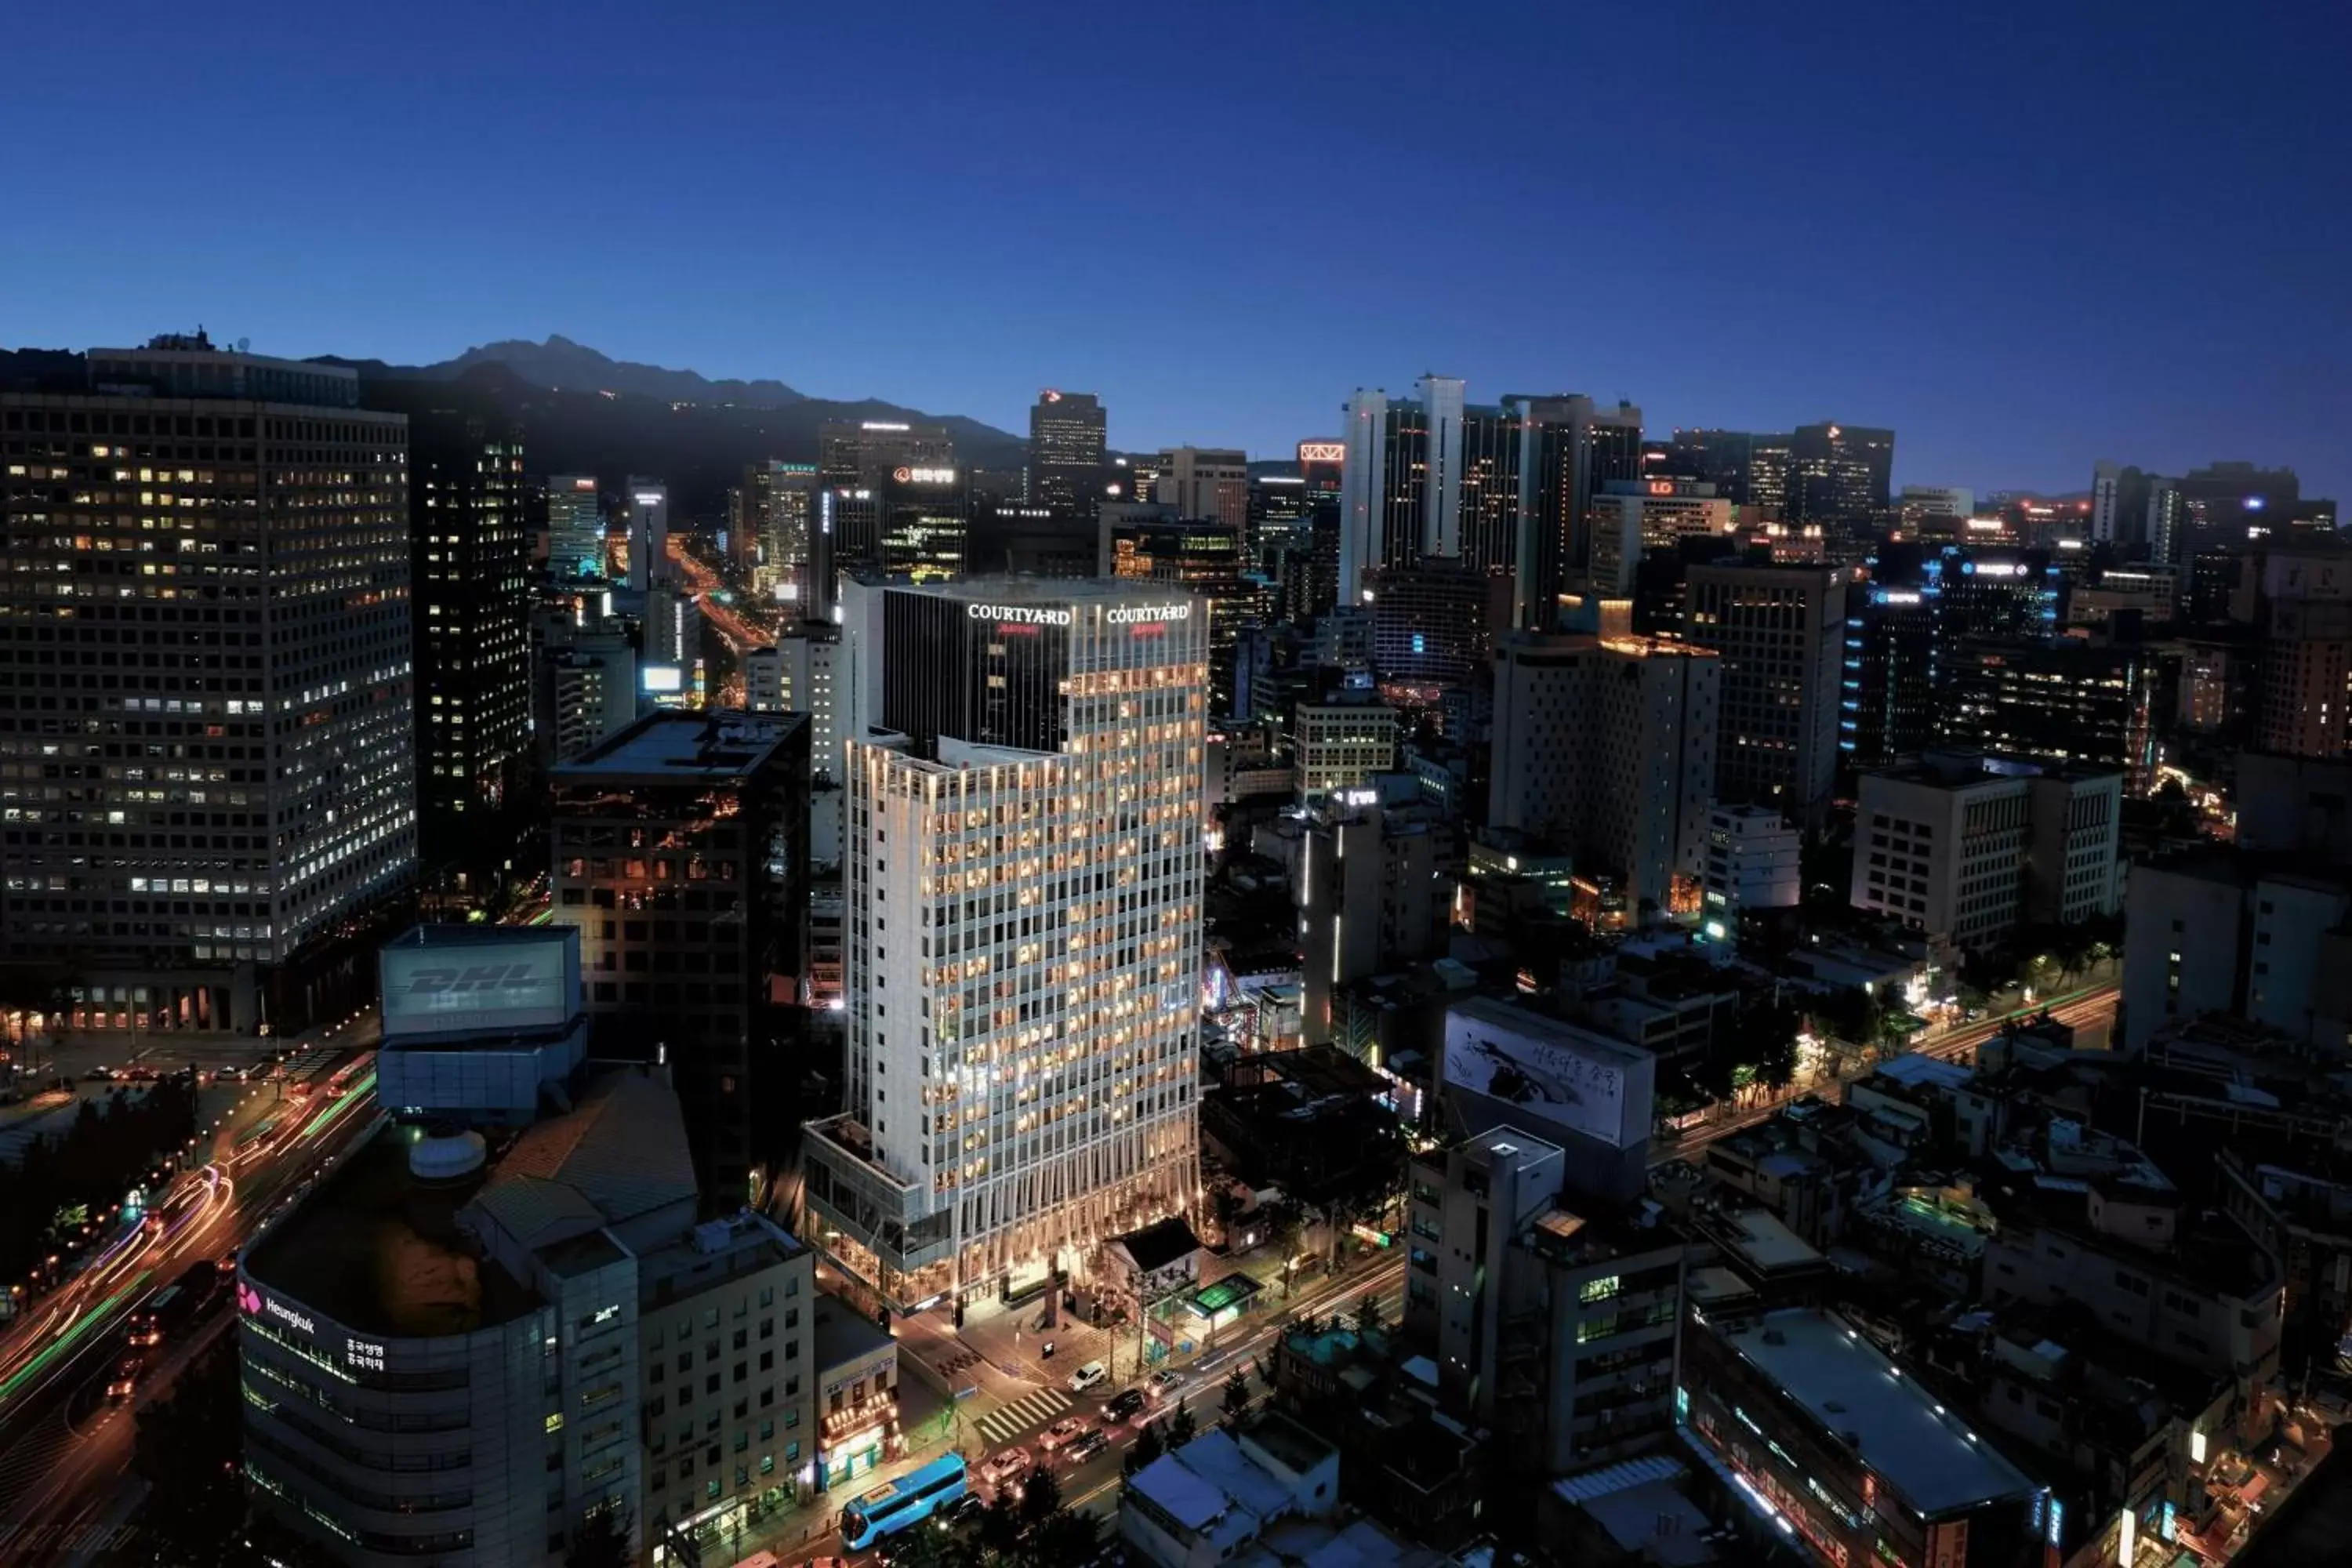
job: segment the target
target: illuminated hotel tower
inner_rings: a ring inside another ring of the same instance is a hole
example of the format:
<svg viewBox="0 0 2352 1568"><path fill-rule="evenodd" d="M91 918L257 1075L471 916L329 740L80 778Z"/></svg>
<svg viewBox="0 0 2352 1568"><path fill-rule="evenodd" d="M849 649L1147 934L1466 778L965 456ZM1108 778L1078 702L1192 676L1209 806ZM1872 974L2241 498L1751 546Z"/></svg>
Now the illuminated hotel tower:
<svg viewBox="0 0 2352 1568"><path fill-rule="evenodd" d="M848 634L878 640L882 652L847 742L847 1112L810 1126L804 1164L814 1226L840 1261L902 1305L950 1291L1017 1290L1057 1266L1082 1271L1097 1241L1190 1204L1197 1184L1196 1101L1203 866L1202 745L1207 702L1208 618L1197 602L1160 584L982 579L887 590Z"/></svg>

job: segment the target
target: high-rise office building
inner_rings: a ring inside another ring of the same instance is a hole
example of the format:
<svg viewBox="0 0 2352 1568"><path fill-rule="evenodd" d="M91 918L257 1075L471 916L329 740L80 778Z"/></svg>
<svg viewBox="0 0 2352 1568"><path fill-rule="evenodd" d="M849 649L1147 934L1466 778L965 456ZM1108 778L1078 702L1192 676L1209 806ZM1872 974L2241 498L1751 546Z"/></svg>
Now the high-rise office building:
<svg viewBox="0 0 2352 1568"><path fill-rule="evenodd" d="M807 581L819 484L817 465L771 460L748 467L743 484L749 529L756 547L761 584L774 597L807 602L815 597Z"/></svg>
<svg viewBox="0 0 2352 1568"><path fill-rule="evenodd" d="M1196 1118L1207 664L1204 618L1195 602L1160 584L983 578L928 588L877 587L850 622L853 638L877 634L884 651L874 699L882 736L857 730L847 742L847 1112L808 1126L803 1142L806 1204L848 1267L896 1303L1032 1285L1055 1267L1084 1268L1097 1241L1190 1204L1198 1181Z"/></svg>
<svg viewBox="0 0 2352 1568"><path fill-rule="evenodd" d="M1933 742L1939 731L1938 694L1943 688L1939 591L1934 583L1906 585L1871 584L1850 607L1843 636L1844 664L1840 701L1839 744L1848 762L1871 766L1916 752Z"/></svg>
<svg viewBox="0 0 2352 1568"><path fill-rule="evenodd" d="M1827 805L1836 773L1845 633L1846 585L1842 573L1830 568L1713 563L1691 567L1686 578L1684 640L1717 652L1722 660L1715 794L1727 802L1771 805L1800 823L1808 821Z"/></svg>
<svg viewBox="0 0 2352 1568"><path fill-rule="evenodd" d="M1426 685L1460 685L1485 680L1490 666L1495 637L1510 628L1514 584L1508 574L1478 570L1444 557L1431 557L1408 566L1381 569L1367 575L1365 592L1372 623L1375 668L1382 679Z"/></svg>
<svg viewBox="0 0 2352 1568"><path fill-rule="evenodd" d="M1765 517L1789 522L1802 522L1801 516L1792 511L1795 436L1791 433L1752 433L1748 438L1747 491L1743 504L1754 504Z"/></svg>
<svg viewBox="0 0 2352 1568"><path fill-rule="evenodd" d="M2144 650L2133 646L2095 647L2064 640L2055 644L1968 643L1948 651L1948 695L1941 704L1944 740L2049 763L2077 763L2123 773L2126 794L2142 795L2154 784L2155 749L2151 718L2156 672Z"/></svg>
<svg viewBox="0 0 2352 1568"><path fill-rule="evenodd" d="M2221 461L2189 470L2176 482L2193 548L2236 544L2284 533L2290 522L2313 520L2324 510L2332 527L2332 502L2305 502L2300 494L2299 479L2292 468L2265 469L2242 461Z"/></svg>
<svg viewBox="0 0 2352 1568"><path fill-rule="evenodd" d="M1108 479L1107 469L1107 414L1096 394L1043 390L1030 414L1027 489L1027 504L1046 508L1055 526L1076 533L1090 533Z"/></svg>
<svg viewBox="0 0 2352 1568"><path fill-rule="evenodd" d="M416 662L415 693L418 796L425 853L435 858L461 851L470 826L505 808L523 782L530 763L531 708L528 546L522 506L522 432L500 415L439 408L414 413L410 419L411 592Z"/></svg>
<svg viewBox="0 0 2352 1568"><path fill-rule="evenodd" d="M1959 530L1974 514L1974 491L1964 487L1905 485L1895 507L1901 525L1914 536L1925 533L1951 533Z"/></svg>
<svg viewBox="0 0 2352 1568"><path fill-rule="evenodd" d="M637 719L639 684L635 651L624 629L614 626L550 641L542 647L534 673L535 748L542 769L576 756Z"/></svg>
<svg viewBox="0 0 2352 1568"><path fill-rule="evenodd" d="M1599 486L1588 508L1588 556L1583 583L1593 593L1614 599L1633 594L1643 553L1649 549L1671 550L1683 538L1694 536L1728 537L1736 527L1736 507L1712 482L1676 479L1648 479L1637 480L1611 479Z"/></svg>
<svg viewBox="0 0 2352 1568"><path fill-rule="evenodd" d="M1696 905L1714 786L1722 660L1712 651L1649 638L1518 633L1503 639L1496 651L1490 824L1550 839L1575 855L1579 876L1593 882L1595 900L1617 918L1641 920Z"/></svg>
<svg viewBox="0 0 2352 1568"><path fill-rule="evenodd" d="M1753 436L1742 431L1702 428L1676 429L1664 444L1664 458L1662 470L1647 471L1643 477L1686 479L1714 486L1714 492L1736 505L1749 504L1748 488Z"/></svg>
<svg viewBox="0 0 2352 1568"><path fill-rule="evenodd" d="M1208 616L1212 713L1223 718L1234 712L1236 643L1242 626L1265 618L1265 595L1260 581L1248 573L1241 530L1224 522L1197 521L1133 521L1111 530L1109 576L1169 584L1201 602Z"/></svg>
<svg viewBox="0 0 2352 1568"><path fill-rule="evenodd" d="M1558 595L1578 578L1588 554L1584 516L1597 484L1641 477L1641 412L1628 404L1604 410L1582 395L1507 396L1499 406L1468 405L1458 378L1423 376L1408 401L1361 388L1345 404L1338 598L1355 604L1370 570L1411 565L1427 555L1456 559L1479 571L1509 571L1517 584L1517 625L1548 627Z"/></svg>
<svg viewBox="0 0 2352 1568"><path fill-rule="evenodd" d="M602 500L596 479L591 475L556 475L547 481L549 528L549 572L560 580L606 575L607 553Z"/></svg>
<svg viewBox="0 0 2352 1568"><path fill-rule="evenodd" d="M725 1205L757 1201L777 1150L775 1114L799 1071L782 1049L807 970L809 727L799 714L656 711L551 772L553 920L579 928L587 1004L602 1055L648 1058L658 1052L672 1065L705 1194Z"/></svg>
<svg viewBox="0 0 2352 1568"><path fill-rule="evenodd" d="M1587 525L1593 497L1612 481L1631 481L1643 478L1642 413L1628 402L1606 407L1581 395L1507 396L1504 405L1518 432L1517 544L1511 562L1518 593L1517 626L1537 632L1554 629L1559 596L1583 581L1593 547Z"/></svg>
<svg viewBox="0 0 2352 1568"><path fill-rule="evenodd" d="M1992 547L1975 549L1947 549L1927 559L1924 570L1939 605L1939 632L1948 644L1969 637L2022 641L2047 641L2058 633L2061 574L2047 552Z"/></svg>
<svg viewBox="0 0 2352 1568"><path fill-rule="evenodd" d="M820 498L811 575L823 578L858 569L914 575L928 581L961 573L969 534L967 491L951 436L945 427L884 421L829 422L820 430ZM821 616L828 611L835 591L828 582L808 597L811 615Z"/></svg>
<svg viewBox="0 0 2352 1568"><path fill-rule="evenodd" d="M831 621L801 621L782 626L773 647L749 652L744 658L748 704L754 712L795 712L807 717L811 733L811 861L820 871L837 872L842 855L844 799L843 784L845 724L848 710L848 645L842 626Z"/></svg>
<svg viewBox="0 0 2352 1568"><path fill-rule="evenodd" d="M628 587L639 593L646 592L656 584L667 581L672 574L667 557L668 500L667 487L657 479L630 476L624 496L627 521Z"/></svg>
<svg viewBox="0 0 2352 1568"><path fill-rule="evenodd" d="M8 900L0 946L8 963L71 968L75 1027L175 1025L251 1032L265 1019L286 1029L348 999L318 990L334 935L414 879L416 839L406 418L359 408L357 374L337 367L218 352L200 337L159 339L146 349L91 351L92 394L0 393L0 529L16 570L0 580L0 794L11 819L0 848Z"/></svg>
<svg viewBox="0 0 2352 1568"><path fill-rule="evenodd" d="M1930 752L1916 760L1861 774L1850 894L1853 906L1897 920L1939 942L1972 952L1997 943L2021 922L2075 922L2117 910L2121 889L2117 852L2123 780L2116 771L2045 764L1965 751Z"/></svg>
<svg viewBox="0 0 2352 1568"><path fill-rule="evenodd" d="M2261 695L2255 728L2258 750L2307 758L2341 758L2352 751L2352 553L2330 538L2270 548L2246 567L2254 576L2256 615L2263 637Z"/></svg>
<svg viewBox="0 0 2352 1568"><path fill-rule="evenodd" d="M1855 532L1872 528L1889 515L1895 431L1824 423L1798 427L1793 434L1785 521Z"/></svg>
<svg viewBox="0 0 2352 1568"><path fill-rule="evenodd" d="M828 421L819 430L819 465L821 483L830 486L872 486L900 467L940 468L956 466L956 451L951 433L943 426L912 424L897 421Z"/></svg>
<svg viewBox="0 0 2352 1568"><path fill-rule="evenodd" d="M1177 517L1187 521L1212 520L1242 531L1247 524L1249 484L1246 454L1237 449L1213 449L1185 447L1160 452L1152 500L1174 508Z"/></svg>
<svg viewBox="0 0 2352 1568"><path fill-rule="evenodd" d="M662 583L646 595L642 629L641 689L649 699L670 706L688 705L700 694L703 661L701 609L698 599L676 584Z"/></svg>

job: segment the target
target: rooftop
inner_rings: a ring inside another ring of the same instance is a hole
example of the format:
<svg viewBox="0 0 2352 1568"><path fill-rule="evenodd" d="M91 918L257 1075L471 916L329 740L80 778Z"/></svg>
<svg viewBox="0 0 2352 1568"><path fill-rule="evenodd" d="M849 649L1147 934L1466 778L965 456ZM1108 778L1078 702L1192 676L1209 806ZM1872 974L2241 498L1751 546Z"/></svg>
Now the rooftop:
<svg viewBox="0 0 2352 1568"><path fill-rule="evenodd" d="M860 1361L894 1343L893 1336L872 1320L835 1297L820 1296L814 1310L814 1363L821 1377L824 1372Z"/></svg>
<svg viewBox="0 0 2352 1568"><path fill-rule="evenodd" d="M733 778L754 771L807 720L801 714L716 710L700 713L665 709L644 717L578 757L557 766L551 776L556 784L610 781Z"/></svg>
<svg viewBox="0 0 2352 1568"><path fill-rule="evenodd" d="M1717 1554L1706 1536L1715 1523L1683 1490L1686 1467L1669 1456L1654 1456L1627 1461L1553 1483L1553 1491L1563 1500L1586 1511L1626 1553L1663 1568L1712 1562Z"/></svg>
<svg viewBox="0 0 2352 1568"><path fill-rule="evenodd" d="M1796 1234L1772 1212L1759 1207L1722 1214L1708 1229L1709 1237L1733 1253L1759 1275L1769 1275L1821 1265L1824 1255Z"/></svg>
<svg viewBox="0 0 2352 1568"><path fill-rule="evenodd" d="M353 1330L390 1337L421 1338L464 1334L512 1321L541 1305L537 1291L477 1252L457 1227L457 1214L471 1194L464 1189L438 1188L414 1181L409 1169L409 1149L423 1134L416 1129L387 1126L332 1171L311 1194L254 1243L245 1263L248 1278Z"/></svg>
<svg viewBox="0 0 2352 1568"><path fill-rule="evenodd" d="M1122 1248L1140 1271L1150 1274L1164 1268L1198 1251L1202 1244L1182 1217L1171 1215L1147 1226L1113 1238L1113 1244Z"/></svg>
<svg viewBox="0 0 2352 1568"><path fill-rule="evenodd" d="M1744 1327L1717 1331L1769 1381L1778 1384L1827 1432L1843 1436L1859 1458L1929 1519L2000 1499L2028 1496L2035 1483L1966 1427L1867 1340L1834 1315L1809 1308L1769 1312Z"/></svg>
<svg viewBox="0 0 2352 1568"><path fill-rule="evenodd" d="M411 1173L410 1150L426 1136L421 1128L387 1126L330 1173L311 1194L254 1244L246 1262L250 1278L353 1329L388 1336L435 1337L467 1333L510 1321L539 1305L538 1290L486 1256L473 1236L486 1223L536 1252L544 1267L562 1274L622 1256L604 1230L683 1203L690 1211L697 1191L677 1100L666 1084L641 1071L621 1071L601 1079L577 1108L526 1128L472 1180L422 1182Z"/></svg>

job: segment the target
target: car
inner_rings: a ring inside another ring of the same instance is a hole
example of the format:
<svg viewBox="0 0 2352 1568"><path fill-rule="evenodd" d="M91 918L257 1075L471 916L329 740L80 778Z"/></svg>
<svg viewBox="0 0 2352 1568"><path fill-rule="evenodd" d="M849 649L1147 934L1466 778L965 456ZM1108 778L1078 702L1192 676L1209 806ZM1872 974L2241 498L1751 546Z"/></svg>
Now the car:
<svg viewBox="0 0 2352 1568"><path fill-rule="evenodd" d="M1183 1373L1173 1369L1162 1369L1152 1373L1145 1386L1152 1399L1164 1400L1174 1396L1186 1386L1189 1380Z"/></svg>
<svg viewBox="0 0 2352 1568"><path fill-rule="evenodd" d="M135 1352L122 1357L112 1373L106 1388L106 1397L110 1403L121 1404L131 1398L135 1392L138 1379L144 1369L144 1357Z"/></svg>
<svg viewBox="0 0 2352 1568"><path fill-rule="evenodd" d="M1073 1416L1055 1421L1039 1438L1041 1448L1049 1453L1075 1442L1083 1435L1092 1429L1089 1423L1081 1417Z"/></svg>
<svg viewBox="0 0 2352 1568"><path fill-rule="evenodd" d="M1106 1449L1109 1442L1108 1434L1100 1429L1094 1429L1087 1432L1071 1444L1066 1450L1066 1460L1074 1466L1082 1463Z"/></svg>
<svg viewBox="0 0 2352 1568"><path fill-rule="evenodd" d="M984 1484L998 1486L1016 1481L1032 1468L1032 1458L1024 1448L1014 1447L1001 1450L982 1464L978 1471Z"/></svg>
<svg viewBox="0 0 2352 1568"><path fill-rule="evenodd" d="M215 1081L242 1081L247 1075L247 1068L241 1064L230 1063L222 1066L215 1070Z"/></svg>
<svg viewBox="0 0 2352 1568"><path fill-rule="evenodd" d="M1105 1363L1098 1360L1085 1363L1074 1371L1067 1379L1067 1385L1074 1393L1087 1393L1108 1380L1108 1373Z"/></svg>
<svg viewBox="0 0 2352 1568"><path fill-rule="evenodd" d="M986 1504L976 1495L967 1492L937 1515L948 1529L954 1529L975 1521L986 1512Z"/></svg>
<svg viewBox="0 0 2352 1568"><path fill-rule="evenodd" d="M84 1081L98 1082L111 1081L116 1076L113 1070L106 1066L101 1065L91 1068L83 1076Z"/></svg>
<svg viewBox="0 0 2352 1568"><path fill-rule="evenodd" d="M1142 1389L1130 1387L1113 1395L1106 1404L1105 1410L1107 1415L1115 1420L1126 1420L1146 1405L1147 1396Z"/></svg>

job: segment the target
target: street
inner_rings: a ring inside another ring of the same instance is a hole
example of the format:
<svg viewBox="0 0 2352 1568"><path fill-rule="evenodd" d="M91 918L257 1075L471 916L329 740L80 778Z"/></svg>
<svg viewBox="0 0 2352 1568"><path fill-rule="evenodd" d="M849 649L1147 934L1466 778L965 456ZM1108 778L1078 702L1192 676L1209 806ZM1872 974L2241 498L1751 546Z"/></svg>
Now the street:
<svg viewBox="0 0 2352 1568"><path fill-rule="evenodd" d="M2111 982L2074 990L1998 1015L1934 1033L1912 1048L1914 1054L1972 1065L1977 1051L2009 1025L2036 1018L2046 1009L2054 1020L2073 1026L2111 1029L2119 995L2117 986ZM1843 1094L1843 1078L1825 1082L1793 1084L1780 1099L1768 1100L1688 1130L1677 1138L1653 1140L1651 1164L1692 1159L1718 1139L1771 1119L1790 1101L1808 1093L1834 1100Z"/></svg>
<svg viewBox="0 0 2352 1568"><path fill-rule="evenodd" d="M152 1352L131 1401L106 1401L105 1385L125 1349L124 1321L152 1293L194 1264L231 1257L328 1162L376 1121L373 1074L358 1043L372 1033L354 1022L301 1043L293 1080L217 1083L227 1101L217 1116L206 1100L205 1142L189 1155L190 1169L62 1286L32 1300L0 1337L0 1558L12 1562L86 1562L124 1531L143 1489L129 1472L136 1407L167 1394L174 1378L217 1336L232 1330L234 1285L226 1280L201 1317ZM217 1043L187 1047L215 1061L225 1054Z"/></svg>
<svg viewBox="0 0 2352 1568"><path fill-rule="evenodd" d="M975 1468L994 1454L1016 1446L1054 1471L1062 1487L1064 1506L1108 1519L1115 1513L1124 1456L1139 1431L1124 1420L1104 1426L1103 1407L1135 1378L1113 1378L1084 1395L1072 1394L1066 1384L1070 1370L1103 1353L1100 1330L1056 1329L1056 1352L1050 1362L1024 1361L1021 1376L1010 1374L983 1357L969 1369L978 1390L957 1403L950 1443ZM1291 1301L1266 1299L1255 1316L1192 1358L1173 1363L1187 1380L1177 1394L1204 1431L1220 1420L1223 1382L1235 1367L1252 1368L1252 1398L1264 1395L1253 1368L1286 1320L1351 1313L1366 1294L1379 1295L1384 1321L1395 1322L1402 1312L1403 1258L1391 1253L1337 1276L1295 1286ZM938 1457L944 1448L935 1443L782 1519L772 1531L745 1534L730 1558L714 1554L713 1561L732 1561L764 1546L790 1563L821 1560L843 1552L835 1521L841 1506L892 1474ZM1073 1418L1107 1431L1109 1446L1075 1466L1041 1449L1040 1437L1055 1422ZM959 1342L947 1319L934 1310L899 1325L902 1358ZM972 1489L985 1498L995 1493L974 1476Z"/></svg>

